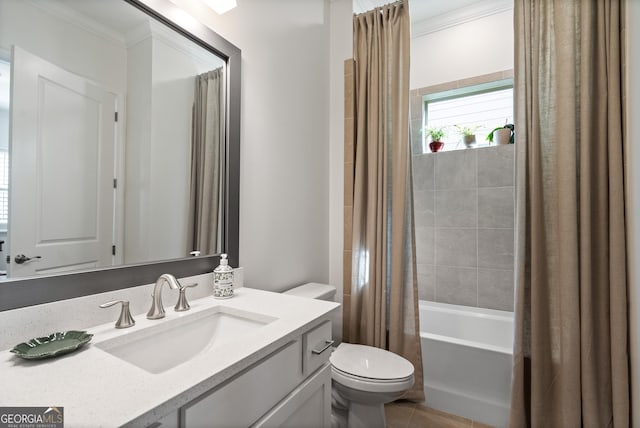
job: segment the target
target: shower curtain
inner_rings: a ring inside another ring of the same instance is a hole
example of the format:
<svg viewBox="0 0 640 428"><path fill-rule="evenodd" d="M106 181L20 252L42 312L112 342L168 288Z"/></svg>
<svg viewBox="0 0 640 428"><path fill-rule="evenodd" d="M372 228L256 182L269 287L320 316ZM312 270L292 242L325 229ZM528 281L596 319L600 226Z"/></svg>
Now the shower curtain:
<svg viewBox="0 0 640 428"><path fill-rule="evenodd" d="M191 169L190 190L189 217L187 250L199 252L204 255L218 253L222 247L222 213L224 193L224 163L226 137L225 132L225 81L223 67L195 76L195 93L192 120Z"/></svg>
<svg viewBox="0 0 640 428"><path fill-rule="evenodd" d="M510 427L629 427L629 378L623 148L623 109L622 72L624 0L515 0L515 74L516 126L520 131L516 138L517 180L516 203L517 224L516 255L516 334Z"/></svg>
<svg viewBox="0 0 640 428"><path fill-rule="evenodd" d="M353 171L345 172L353 175L353 200L352 223L352 264L350 294L350 309L345 309L346 335L345 340L390 350L407 358L415 366L415 382L413 387L403 398L424 400L419 332L417 291L410 167L409 131L409 16L407 2L397 2L354 17L355 95L355 135Z"/></svg>

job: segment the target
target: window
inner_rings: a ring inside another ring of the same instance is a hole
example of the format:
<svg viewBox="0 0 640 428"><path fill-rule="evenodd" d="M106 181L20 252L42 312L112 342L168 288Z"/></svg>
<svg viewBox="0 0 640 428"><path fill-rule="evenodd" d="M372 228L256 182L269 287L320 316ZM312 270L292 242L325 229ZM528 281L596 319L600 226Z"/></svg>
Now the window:
<svg viewBox="0 0 640 428"><path fill-rule="evenodd" d="M508 79L435 93L424 96L423 100L424 110L424 127L444 127L446 131L444 151L464 149L463 136L455 125L475 129L476 141L475 147L486 146L490 144L486 139L488 133L497 127L513 122L513 81ZM427 133L423 132L422 145L423 153L430 151L428 147L430 141Z"/></svg>

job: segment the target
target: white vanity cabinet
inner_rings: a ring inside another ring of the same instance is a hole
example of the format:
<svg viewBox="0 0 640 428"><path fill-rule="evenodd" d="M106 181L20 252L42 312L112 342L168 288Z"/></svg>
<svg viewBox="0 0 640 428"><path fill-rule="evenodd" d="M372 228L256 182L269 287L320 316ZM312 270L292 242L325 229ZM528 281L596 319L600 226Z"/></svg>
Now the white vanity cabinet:
<svg viewBox="0 0 640 428"><path fill-rule="evenodd" d="M330 427L331 373L329 359L331 348L331 321L339 307L337 303L242 287L238 287L232 299L220 300L208 296L191 301L191 311L179 312L167 310L164 318L150 321L141 314L136 319L136 326L129 329L115 329L112 321L90 328L93 340L79 352L50 361L23 363L8 349L0 350L0 378L5 388L0 388L0 403L12 406L30 406L34 403L60 403L65 409L65 427L117 426L134 428L249 427ZM32 385L43 379L48 379L46 387L33 389ZM168 369L157 371L160 362ZM70 387L68 379L79 380Z"/></svg>
<svg viewBox="0 0 640 428"><path fill-rule="evenodd" d="M331 331L331 321L326 321L306 331L248 368L159 421L149 426L155 428L180 427L184 428L247 427L314 427L330 427L331 399L331 371L329 362Z"/></svg>

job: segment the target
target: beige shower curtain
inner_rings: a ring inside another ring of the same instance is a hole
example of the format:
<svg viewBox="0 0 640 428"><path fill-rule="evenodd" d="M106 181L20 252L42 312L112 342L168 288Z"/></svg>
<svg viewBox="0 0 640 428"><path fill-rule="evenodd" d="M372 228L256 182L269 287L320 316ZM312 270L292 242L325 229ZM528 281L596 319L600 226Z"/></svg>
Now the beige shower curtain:
<svg viewBox="0 0 640 428"><path fill-rule="evenodd" d="M517 286L516 318L517 322L510 427L629 427L629 375L623 153L622 46L623 0L515 0L515 66L517 190L516 282Z"/></svg>
<svg viewBox="0 0 640 428"><path fill-rule="evenodd" d="M188 239L187 248L191 251L199 251L204 255L218 253L222 247L222 213L224 193L224 181L225 129L225 81L223 67L196 76L192 124L191 169Z"/></svg>
<svg viewBox="0 0 640 428"><path fill-rule="evenodd" d="M403 398L424 400L418 319L412 200L411 191L409 135L409 18L407 2L398 2L354 17L355 101L354 184L353 192L351 304L347 319L346 340L390 350L410 360L415 368L415 381L413 389Z"/></svg>

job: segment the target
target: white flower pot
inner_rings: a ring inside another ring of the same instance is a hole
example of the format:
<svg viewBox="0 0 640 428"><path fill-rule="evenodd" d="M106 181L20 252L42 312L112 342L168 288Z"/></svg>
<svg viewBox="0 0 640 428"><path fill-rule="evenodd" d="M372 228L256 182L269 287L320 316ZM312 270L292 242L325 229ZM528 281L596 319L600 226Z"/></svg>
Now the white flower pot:
<svg viewBox="0 0 640 428"><path fill-rule="evenodd" d="M494 131L493 136L495 141L497 145L503 145L508 144L510 143L511 131L509 128L505 128Z"/></svg>

